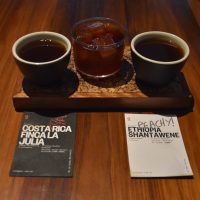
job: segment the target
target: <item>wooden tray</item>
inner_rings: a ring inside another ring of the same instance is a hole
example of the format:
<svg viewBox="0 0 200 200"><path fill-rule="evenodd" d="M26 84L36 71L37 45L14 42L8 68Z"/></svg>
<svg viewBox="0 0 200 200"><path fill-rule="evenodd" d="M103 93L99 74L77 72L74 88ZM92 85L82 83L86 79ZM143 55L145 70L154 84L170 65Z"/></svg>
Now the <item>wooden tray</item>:
<svg viewBox="0 0 200 200"><path fill-rule="evenodd" d="M25 80L22 81L22 87L17 94L13 96L13 100L14 106L17 111L40 109L65 109L78 111L81 110L121 110L126 109L130 110L137 109L146 109L150 110L159 109L187 109L192 110L194 103L193 97L189 90L183 74L181 73L167 86L163 88L152 88L141 84L135 80L135 74L131 59L130 48L126 46L121 71L116 76L104 81L85 81L76 71L74 63L73 54L72 54L70 63L61 84L56 85L50 88L42 88L32 84Z"/></svg>

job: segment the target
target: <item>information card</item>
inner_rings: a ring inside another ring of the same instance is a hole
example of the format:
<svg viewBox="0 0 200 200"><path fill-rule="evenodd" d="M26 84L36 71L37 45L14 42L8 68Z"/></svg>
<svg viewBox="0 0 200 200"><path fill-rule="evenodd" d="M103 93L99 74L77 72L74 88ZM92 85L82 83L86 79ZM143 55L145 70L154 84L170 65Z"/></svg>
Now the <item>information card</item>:
<svg viewBox="0 0 200 200"><path fill-rule="evenodd" d="M152 114L125 114L126 133L128 149L128 154L131 177L164 177L187 176L192 176L193 174L188 158L183 141L177 118L176 116L167 116Z"/></svg>
<svg viewBox="0 0 200 200"><path fill-rule="evenodd" d="M43 115L37 113L31 112L25 112L23 118L21 126L19 133L16 149L10 173L11 176L61 176L65 177L72 176L73 171L74 149L75 141L75 137L76 113L70 113L66 115L53 116Z"/></svg>

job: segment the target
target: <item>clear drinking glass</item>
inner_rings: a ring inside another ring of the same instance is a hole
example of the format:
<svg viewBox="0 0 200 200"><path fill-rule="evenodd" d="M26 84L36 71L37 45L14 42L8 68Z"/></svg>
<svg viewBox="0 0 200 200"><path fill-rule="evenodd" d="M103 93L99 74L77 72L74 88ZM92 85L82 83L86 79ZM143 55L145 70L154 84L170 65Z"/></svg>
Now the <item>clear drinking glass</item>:
<svg viewBox="0 0 200 200"><path fill-rule="evenodd" d="M73 27L72 32L73 44L74 58L76 67L80 74L89 78L96 79L109 77L117 73L120 69L121 65L121 61L123 57L124 45L125 40L126 32L125 28L119 23L114 20L108 18L98 17L94 17L96 18L91 18L83 20L77 23Z"/></svg>

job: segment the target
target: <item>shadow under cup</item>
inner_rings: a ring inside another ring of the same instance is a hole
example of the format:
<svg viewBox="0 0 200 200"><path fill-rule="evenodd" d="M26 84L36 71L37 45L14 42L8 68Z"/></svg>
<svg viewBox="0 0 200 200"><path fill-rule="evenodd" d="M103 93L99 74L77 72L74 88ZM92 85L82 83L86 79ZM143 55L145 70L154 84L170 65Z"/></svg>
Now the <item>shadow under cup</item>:
<svg viewBox="0 0 200 200"><path fill-rule="evenodd" d="M12 52L16 62L25 79L35 84L42 86L49 86L61 82L63 75L67 68L69 62L71 50L71 44L69 40L64 36L60 34L53 32L44 31L40 32L36 32L28 34L18 39L14 44L12 48Z"/></svg>
<svg viewBox="0 0 200 200"><path fill-rule="evenodd" d="M132 56L133 64L136 74L136 80L141 82L144 84L152 86L158 86L158 87L167 85L172 80L179 74L185 63L189 55L189 48L186 42L179 37L173 34L165 32L155 31L151 31L149 32L145 32L137 35L132 39L131 44L131 52Z"/></svg>
<svg viewBox="0 0 200 200"><path fill-rule="evenodd" d="M126 31L123 26L114 20L108 18L98 17L94 17L77 22L73 27L72 31L73 45L74 56L75 64L77 69L80 73L86 80L89 79L99 80L110 77L119 72L121 66L121 62L123 57L124 46L124 42L126 34Z"/></svg>

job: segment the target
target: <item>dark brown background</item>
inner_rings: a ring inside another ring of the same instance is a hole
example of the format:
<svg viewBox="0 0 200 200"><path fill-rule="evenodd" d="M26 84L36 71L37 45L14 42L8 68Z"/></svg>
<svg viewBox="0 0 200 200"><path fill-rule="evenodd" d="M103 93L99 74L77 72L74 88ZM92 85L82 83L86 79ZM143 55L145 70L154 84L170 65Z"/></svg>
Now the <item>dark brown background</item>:
<svg viewBox="0 0 200 200"><path fill-rule="evenodd" d="M154 199L194 199L196 200L200 198L200 146L200 97L199 93L200 79L200 72L199 68L200 58L200 2L196 0L81 0L0 0L0 200L12 199L16 200L21 199L28 200L49 199L105 200ZM155 30L167 31L176 34L184 39L190 46L191 53L183 71L190 87L192 94L194 95L195 103L193 112L178 117L185 145L191 164L194 174L194 179L182 179L178 178L166 179L131 179L129 175L129 168L128 164L124 125L124 112L79 112L77 118L77 134L74 173L73 178L37 178L9 177L10 166L12 161L18 133L21 121L22 113L17 113L14 108L12 102L12 97L21 85L22 76L18 70L12 57L11 50L12 45L17 38L27 33L44 30L55 31L70 37L70 31L74 22L84 18L94 16L104 16L113 18L125 25L128 29L130 38L136 34L144 31Z"/></svg>

